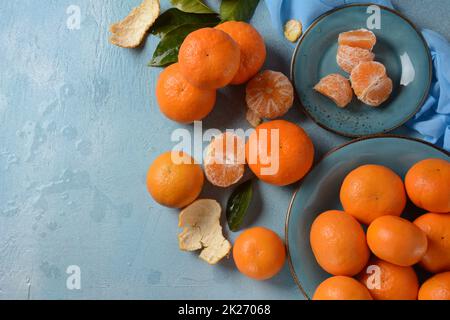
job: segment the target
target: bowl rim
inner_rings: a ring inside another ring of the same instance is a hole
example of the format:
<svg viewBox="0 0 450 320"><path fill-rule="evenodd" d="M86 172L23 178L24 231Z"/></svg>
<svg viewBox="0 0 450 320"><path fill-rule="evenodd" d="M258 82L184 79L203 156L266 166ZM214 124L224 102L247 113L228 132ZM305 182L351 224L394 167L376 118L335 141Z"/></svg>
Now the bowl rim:
<svg viewBox="0 0 450 320"><path fill-rule="evenodd" d="M352 140L336 147L327 152L314 166L308 175L323 161L328 157L338 151L350 145L364 141L369 140L384 138L389 139L398 139L412 141L420 143L431 147L442 153L448 157L450 157L450 152L447 151L435 145L423 140L416 138L399 135L391 134L379 134L377 135L368 136ZM300 291L307 300L311 300L312 298L308 296L301 283L294 268L289 246L289 223L294 202L301 189L302 184L304 180L304 178L298 185L291 198L287 211L285 219L285 242L287 254L287 258L290 272L293 279Z"/></svg>
<svg viewBox="0 0 450 320"><path fill-rule="evenodd" d="M340 6L324 13L313 21L313 22L302 35L296 46L291 59L290 68L290 78L293 85L295 94L300 105L301 110L315 123L320 127L328 131L341 136L349 138L356 138L372 136L376 136L380 134L386 134L401 127L415 116L420 110L428 97L432 82L433 76L433 63L431 53L425 38L413 22L408 18L397 10L378 4L368 2L366 3L357 3ZM372 5L375 5L398 16L410 25L416 32L426 49L428 62L428 77L426 90L423 96L412 113L397 125L391 128L386 129L380 132L364 135L353 134L344 132L331 128L318 120L306 109L301 98L297 91L295 81L295 65L300 51L300 47L306 37L314 28L319 22L330 15L342 10L353 7L367 7Z"/></svg>

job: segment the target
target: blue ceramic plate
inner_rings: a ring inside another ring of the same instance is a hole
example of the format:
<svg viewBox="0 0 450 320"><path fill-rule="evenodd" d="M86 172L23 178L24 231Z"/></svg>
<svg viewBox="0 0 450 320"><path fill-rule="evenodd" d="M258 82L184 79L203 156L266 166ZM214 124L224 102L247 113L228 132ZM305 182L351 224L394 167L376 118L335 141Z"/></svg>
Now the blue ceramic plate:
<svg viewBox="0 0 450 320"><path fill-rule="evenodd" d="M356 5L342 7L327 13L316 20L305 33L296 48L291 65L291 77L304 110L315 122L326 129L347 137L358 137L390 132L402 125L415 115L423 104L428 94L432 77L432 60L425 40L410 21L397 12L381 6L381 29L371 29L377 35L377 43L374 49L376 60L382 63L386 66L388 74L394 82L394 89L390 99L381 106L377 108L370 107L361 102L355 97L349 106L344 109L338 108L332 101L312 89L324 77L332 73L338 73L350 77L338 67L336 60L339 34L353 29L367 28L367 20L372 15L367 13L369 5Z"/></svg>
<svg viewBox="0 0 450 320"><path fill-rule="evenodd" d="M317 263L310 247L309 234L312 223L320 213L333 209L342 210L339 198L340 187L346 175L359 166L367 164L375 164L387 166L393 170L403 178L410 167L421 160L429 158L440 158L449 160L449 155L436 147L418 140L394 136L381 136L356 140L336 149L325 156L303 181L298 191L294 195L287 214L286 223L286 242L288 249L289 262L292 275L306 298L310 299L318 285L327 278L330 277ZM407 211L411 219L423 212L408 203Z"/></svg>

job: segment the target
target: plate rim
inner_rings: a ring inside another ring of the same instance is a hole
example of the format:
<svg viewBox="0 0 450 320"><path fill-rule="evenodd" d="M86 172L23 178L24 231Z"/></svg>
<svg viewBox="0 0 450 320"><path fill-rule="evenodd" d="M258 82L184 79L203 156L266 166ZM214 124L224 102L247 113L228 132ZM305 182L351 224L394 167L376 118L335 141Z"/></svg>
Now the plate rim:
<svg viewBox="0 0 450 320"><path fill-rule="evenodd" d="M307 176L323 161L332 154L350 145L364 141L369 140L384 138L389 139L398 139L412 141L420 143L428 146L433 148L442 153L448 157L450 157L450 152L446 151L446 150L426 141L417 138L400 135L390 134L376 134L378 135L367 136L352 140L336 147L332 149L323 155L321 159L317 162ZM289 244L289 223L294 202L297 196L301 189L303 183L306 177L298 184L292 196L286 213L285 222L285 236L284 238L286 247L287 259L291 275L298 288L302 294L307 300L311 300L311 297L308 296L301 283L294 268L290 251Z"/></svg>
<svg viewBox="0 0 450 320"><path fill-rule="evenodd" d="M378 4L368 2L366 3L357 3L340 6L328 11L316 18L303 34L297 44L292 56L290 66L290 78L294 88L294 92L297 99L299 101L301 110L316 124L320 127L328 131L341 136L349 138L357 138L375 136L382 134L386 134L399 128L410 120L420 111L426 100L430 91L433 77L433 63L431 53L428 47L428 45L423 35L411 20L397 10ZM305 107L297 91L295 81L295 73L294 68L302 42L306 37L319 22L328 16L336 12L353 7L365 7L375 5L396 15L408 23L415 31L418 35L426 49L428 61L428 74L427 88L422 98L412 114L407 117L400 123L392 128L386 129L380 132L364 135L353 134L340 131L329 127L316 119Z"/></svg>

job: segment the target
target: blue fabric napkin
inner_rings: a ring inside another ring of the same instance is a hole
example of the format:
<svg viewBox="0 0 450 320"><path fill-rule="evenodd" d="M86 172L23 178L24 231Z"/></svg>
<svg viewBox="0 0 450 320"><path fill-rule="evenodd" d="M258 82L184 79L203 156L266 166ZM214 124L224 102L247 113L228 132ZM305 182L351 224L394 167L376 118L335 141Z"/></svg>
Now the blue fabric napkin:
<svg viewBox="0 0 450 320"><path fill-rule="evenodd" d="M430 30L423 30L423 34L429 46L433 60L434 70L433 81L429 96L421 110L417 113L415 117L405 125L414 131L424 140L430 142L450 151L450 43L443 37L437 33ZM324 13L336 7L348 4L362 2L364 3L368 1L354 0L265 0L271 16L273 26L282 34L285 22L293 18L301 20L305 30L318 17ZM377 4L393 8L393 6L390 0L372 0L371 2Z"/></svg>

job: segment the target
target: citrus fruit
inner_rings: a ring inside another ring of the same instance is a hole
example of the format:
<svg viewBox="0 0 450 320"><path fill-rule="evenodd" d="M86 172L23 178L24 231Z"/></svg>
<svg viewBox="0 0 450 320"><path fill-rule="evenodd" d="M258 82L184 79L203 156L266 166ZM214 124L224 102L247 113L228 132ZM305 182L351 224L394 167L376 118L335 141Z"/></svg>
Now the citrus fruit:
<svg viewBox="0 0 450 320"><path fill-rule="evenodd" d="M245 141L238 136L229 132L227 132L214 138L206 150L204 162L205 175L209 182L216 186L226 188L240 181L244 175L245 169Z"/></svg>
<svg viewBox="0 0 450 320"><path fill-rule="evenodd" d="M450 300L450 272L438 274L427 280L421 287L419 291L419 295L418 296L419 300Z"/></svg>
<svg viewBox="0 0 450 320"><path fill-rule="evenodd" d="M354 170L345 178L340 191L340 198L344 211L352 215L362 223L368 225L378 217L387 215L400 216L406 205L406 194L402 180L398 175L388 168L380 165L364 165Z"/></svg>
<svg viewBox="0 0 450 320"><path fill-rule="evenodd" d="M375 45L377 41L376 37L374 33L366 29L361 29L357 30L354 30L346 32L340 34L338 41L339 45L344 45L352 47L356 47L369 50L371 51Z"/></svg>
<svg viewBox="0 0 450 320"><path fill-rule="evenodd" d="M370 106L377 107L388 100L393 90L393 83L386 73L386 68L381 63L373 61L363 62L357 65L352 71L350 77L351 83L355 93L359 100Z"/></svg>
<svg viewBox="0 0 450 320"><path fill-rule="evenodd" d="M427 236L428 240L428 248L420 263L427 271L434 273L450 271L450 214L442 214L428 213L416 219L414 222Z"/></svg>
<svg viewBox="0 0 450 320"><path fill-rule="evenodd" d="M285 186L296 182L303 178L309 171L313 165L314 155L314 147L312 142L304 130L295 124L284 120L277 120L260 124L250 136L246 146L246 156L249 167L258 178L267 183L279 186Z"/></svg>
<svg viewBox="0 0 450 320"><path fill-rule="evenodd" d="M343 70L348 73L351 73L354 68L362 62L374 61L376 55L369 50L360 48L347 46L346 45L342 45L338 47L337 58L337 63L341 68Z"/></svg>
<svg viewBox="0 0 450 320"><path fill-rule="evenodd" d="M421 229L411 222L402 218L394 216L383 216L374 220L370 225L367 231L367 243L372 252L379 258L388 262L401 266L411 266L419 262L425 254L427 250L427 236Z"/></svg>
<svg viewBox="0 0 450 320"><path fill-rule="evenodd" d="M366 241L366 236L360 224L350 215L341 211L328 211L319 215L313 223L310 232L310 241L313 253L318 263L324 270L333 275L346 276L353 276L357 274L364 268L368 261L370 254Z"/></svg>
<svg viewBox="0 0 450 320"><path fill-rule="evenodd" d="M171 120L181 123L190 123L201 120L207 116L212 110L216 101L216 90L202 89L193 86L184 78L180 72L178 62L166 68L161 74L158 80L156 88L156 95L161 112Z"/></svg>
<svg viewBox="0 0 450 320"><path fill-rule="evenodd" d="M199 88L208 89L216 89L224 87L232 81L238 72L240 65L240 52L239 45L226 33L220 30L211 28L203 28L189 34L184 41L180 48L178 57L181 73L190 83Z"/></svg>
<svg viewBox="0 0 450 320"><path fill-rule="evenodd" d="M257 74L265 62L266 56L266 49L264 40L258 31L254 27L247 23L234 21L228 21L217 26L216 29L222 30L232 37L235 42L239 45L241 54L240 59L240 67L237 73L231 82L231 84L237 85L245 83Z"/></svg>
<svg viewBox="0 0 450 320"><path fill-rule="evenodd" d="M369 292L366 287L356 280L352 278L343 276L336 276L325 280L318 286L313 296L313 300L373 300Z"/></svg>
<svg viewBox="0 0 450 320"><path fill-rule="evenodd" d="M415 164L408 172L405 179L405 184L408 195L412 202L417 206L430 212L441 213L450 213L450 162L439 159L427 159Z"/></svg>
<svg viewBox="0 0 450 320"><path fill-rule="evenodd" d="M339 74L331 74L321 79L319 83L314 87L314 90L329 98L335 102L337 106L343 108L347 106L352 100L353 96L353 91L351 87L350 83L348 79Z"/></svg>
<svg viewBox="0 0 450 320"><path fill-rule="evenodd" d="M173 151L165 153L159 156L150 167L147 176L146 183L149 192L156 202L164 206L175 208L182 208L192 203L200 194L203 186L204 180L203 172L200 166L194 163L194 159L185 153Z"/></svg>
<svg viewBox="0 0 450 320"><path fill-rule="evenodd" d="M271 278L278 274L284 265L286 256L286 250L283 242L276 233L266 228L260 227L255 227L242 232L237 238L233 248L233 257L237 267L240 272L249 277L256 280L266 280Z"/></svg>
<svg viewBox="0 0 450 320"><path fill-rule="evenodd" d="M371 259L368 266L358 277L361 282L367 287L372 297L376 300L416 300L418 295L419 285L417 275L412 267L401 267L379 259Z"/></svg>
<svg viewBox="0 0 450 320"><path fill-rule="evenodd" d="M294 101L294 90L292 85L288 78L283 73L266 70L256 76L247 84L246 91L246 101L248 108L252 110L263 118L274 119L282 116L286 114L292 106Z"/></svg>

